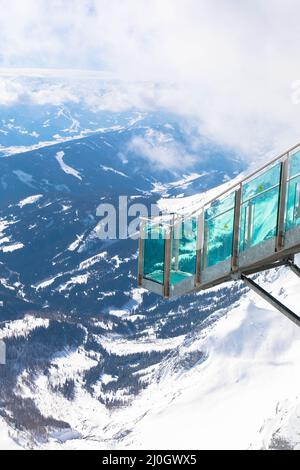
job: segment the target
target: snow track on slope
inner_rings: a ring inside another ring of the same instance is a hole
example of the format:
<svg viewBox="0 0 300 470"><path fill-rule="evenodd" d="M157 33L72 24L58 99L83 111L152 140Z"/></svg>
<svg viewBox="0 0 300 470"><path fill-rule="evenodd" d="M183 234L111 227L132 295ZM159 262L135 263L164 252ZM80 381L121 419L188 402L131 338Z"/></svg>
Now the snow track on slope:
<svg viewBox="0 0 300 470"><path fill-rule="evenodd" d="M82 178L79 172L70 166L65 163L64 160L65 153L62 151L58 152L57 152L55 157L59 164L62 170L63 171L67 174L73 176L81 181L82 181Z"/></svg>

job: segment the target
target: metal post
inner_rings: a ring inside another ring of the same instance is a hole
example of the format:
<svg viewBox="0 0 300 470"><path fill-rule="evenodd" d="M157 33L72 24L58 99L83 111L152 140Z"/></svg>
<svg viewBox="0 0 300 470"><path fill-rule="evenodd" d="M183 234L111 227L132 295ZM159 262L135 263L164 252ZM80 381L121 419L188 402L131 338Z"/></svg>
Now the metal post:
<svg viewBox="0 0 300 470"><path fill-rule="evenodd" d="M299 183L297 183L296 186L296 191L298 198L297 215L298 220L300 217L300 190Z"/></svg>
<svg viewBox="0 0 300 470"><path fill-rule="evenodd" d="M174 233L174 270L177 271L178 271L179 267L179 253L180 239L182 235L182 222L181 218L179 218L180 222L177 222L175 227L175 225L173 221Z"/></svg>
<svg viewBox="0 0 300 470"><path fill-rule="evenodd" d="M142 285L143 278L144 262L144 226L145 224L142 220L140 223L140 232L139 245L138 270L138 286L141 287Z"/></svg>
<svg viewBox="0 0 300 470"><path fill-rule="evenodd" d="M250 201L247 207L246 213L247 223L246 245L246 248L249 248L250 244L251 245L253 229L253 205L252 201Z"/></svg>
<svg viewBox="0 0 300 470"><path fill-rule="evenodd" d="M235 193L235 199L234 216L233 239L232 255L231 264L231 268L233 272L237 271L238 269L238 263L239 241L240 222L241 206L241 198L242 190L241 185L238 190Z"/></svg>
<svg viewBox="0 0 300 470"><path fill-rule="evenodd" d="M164 264L164 297L169 298L170 294L170 282L171 260L172 240L173 232L173 228L171 227L168 229L166 229L165 236L165 243Z"/></svg>
<svg viewBox="0 0 300 470"><path fill-rule="evenodd" d="M208 246L208 242L209 230L207 225L204 219L204 226L203 233L204 231L203 240L203 259L202 257L203 263L203 269L207 268L207 264Z"/></svg>
<svg viewBox="0 0 300 470"><path fill-rule="evenodd" d="M247 286L259 295L284 315L290 320L298 326L300 326L300 317L293 312L287 307L280 302L280 301L276 299L269 293L267 291L257 284L251 279L242 274L241 278Z"/></svg>
<svg viewBox="0 0 300 470"><path fill-rule="evenodd" d="M279 202L278 213L277 228L276 247L276 251L281 251L284 247L285 222L286 193L288 174L288 154L285 160L281 164L280 188L279 189Z"/></svg>
<svg viewBox="0 0 300 470"><path fill-rule="evenodd" d="M197 241L196 256L196 270L195 283L195 287L199 287L201 283L201 259L203 250L204 236L204 211L202 210L198 217Z"/></svg>

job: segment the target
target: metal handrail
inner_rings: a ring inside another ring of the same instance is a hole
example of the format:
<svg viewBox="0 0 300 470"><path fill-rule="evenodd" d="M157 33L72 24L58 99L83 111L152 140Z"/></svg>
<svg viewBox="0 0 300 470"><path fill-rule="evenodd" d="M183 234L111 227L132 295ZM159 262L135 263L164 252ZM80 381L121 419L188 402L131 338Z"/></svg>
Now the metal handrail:
<svg viewBox="0 0 300 470"><path fill-rule="evenodd" d="M300 143L299 143L293 147L270 161L251 173L235 183L228 188L212 198L207 201L201 206L194 211L185 215L184 218L189 218L196 214L219 199L223 196L228 195L232 192L240 187L242 187L243 183L251 181L251 179L260 173L265 169L266 169L282 159L286 156L288 156L290 152L300 146Z"/></svg>
<svg viewBox="0 0 300 470"><path fill-rule="evenodd" d="M251 173L247 175L239 181L234 184L222 192L217 196L214 197L207 201L206 202L203 206L204 207L205 207L213 202L213 201L218 199L228 192L232 191L232 190L241 185L246 181L250 180L259 173L270 166L274 163L279 162L283 157L288 156L290 152L291 152L298 147L300 147L300 143L296 144L298 145L295 145L284 152L263 165Z"/></svg>
<svg viewBox="0 0 300 470"><path fill-rule="evenodd" d="M266 169L282 159L286 156L288 157L290 153L298 147L300 147L300 143L298 143L287 150L274 158L246 176L232 185L228 188L212 198L207 201L201 206L194 211L186 215L185 218L191 217L209 205L210 205L215 201L219 199L226 194L231 192L235 189L242 186L244 182L248 182L250 180L265 169Z"/></svg>
<svg viewBox="0 0 300 470"><path fill-rule="evenodd" d="M185 214L173 214L186 220L196 215L201 212L205 208L225 195L229 194L240 187L242 187L243 183L247 182L260 173L264 170L271 166L285 157L289 157L289 154L300 146L300 142L290 148L286 151L275 157L252 172L245 176L240 180L236 182L220 193L204 202L203 204L193 211L189 213ZM157 215L155 218L147 217L140 217L141 220L148 221L153 221L157 217L162 217ZM170 221L170 224L166 223L162 221L163 224L170 226L173 221Z"/></svg>

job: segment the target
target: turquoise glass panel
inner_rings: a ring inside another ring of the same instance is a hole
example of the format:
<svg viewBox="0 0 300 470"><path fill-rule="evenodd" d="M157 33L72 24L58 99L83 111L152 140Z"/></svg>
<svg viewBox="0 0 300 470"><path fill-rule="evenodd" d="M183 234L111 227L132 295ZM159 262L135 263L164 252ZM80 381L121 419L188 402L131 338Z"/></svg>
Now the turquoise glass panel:
<svg viewBox="0 0 300 470"><path fill-rule="evenodd" d="M228 259L232 256L233 235L234 217L234 207L235 195L233 193L218 203L216 203L205 212L204 244L203 263L203 268L210 267ZM228 209L225 212L224 209Z"/></svg>
<svg viewBox="0 0 300 470"><path fill-rule="evenodd" d="M300 174L300 151L297 152L290 156L289 163L289 177L292 178L292 177Z"/></svg>
<svg viewBox="0 0 300 470"><path fill-rule="evenodd" d="M279 203L279 186L275 187L275 188L265 191L243 204L241 208L240 229L240 251L243 251L249 248L276 236L277 230L278 209Z"/></svg>
<svg viewBox="0 0 300 470"><path fill-rule="evenodd" d="M163 284L164 280L164 257L165 249L164 230L162 226L149 224L145 228L144 253L144 277L158 283Z"/></svg>
<svg viewBox="0 0 300 470"><path fill-rule="evenodd" d="M170 280L171 286L195 274L196 270L196 260L197 238L197 221L194 217L193 219L183 221L174 227L172 246L172 258Z"/></svg>
<svg viewBox="0 0 300 470"><path fill-rule="evenodd" d="M289 230L299 225L300 223L300 151L297 151L289 157L289 179L287 187L286 208L286 218L285 220L286 224L285 229Z"/></svg>
<svg viewBox="0 0 300 470"><path fill-rule="evenodd" d="M240 239L239 250L243 251L249 248L276 236L277 232L277 226L279 202L279 187L281 171L281 163L278 163L257 177L244 184L242 190L242 201L240 223Z"/></svg>
<svg viewBox="0 0 300 470"><path fill-rule="evenodd" d="M242 202L244 202L263 193L263 192L267 191L280 183L281 165L280 163L274 166L257 177L248 182L243 185L242 190Z"/></svg>
<svg viewBox="0 0 300 470"><path fill-rule="evenodd" d="M300 176L289 181L288 186L287 194L286 215L286 230L291 229L300 224Z"/></svg>
<svg viewBox="0 0 300 470"><path fill-rule="evenodd" d="M212 203L212 205L206 210L205 215L205 219L209 219L227 211L233 208L234 208L235 200L235 193L231 193L230 195L222 199L216 201Z"/></svg>

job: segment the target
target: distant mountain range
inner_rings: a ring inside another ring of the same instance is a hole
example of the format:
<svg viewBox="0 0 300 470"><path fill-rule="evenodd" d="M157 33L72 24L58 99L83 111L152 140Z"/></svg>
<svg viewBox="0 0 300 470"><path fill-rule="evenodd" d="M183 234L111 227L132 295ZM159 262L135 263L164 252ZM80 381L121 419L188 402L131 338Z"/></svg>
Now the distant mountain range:
<svg viewBox="0 0 300 470"><path fill-rule="evenodd" d="M219 391L216 400L222 400L222 383L227 394L229 380L243 380L232 364L222 380L217 358L222 357L227 365L233 352L243 372L243 341L250 348L254 328L258 328L258 335L253 341L262 341L268 330L252 308L250 318L255 326L249 327L244 288L235 284L166 301L137 287L137 240L99 240L96 236L100 220L95 211L101 202L110 203L118 207L118 196L127 196L129 204L139 202L148 206L160 200L167 208L172 197L178 205L196 204L201 194L229 180L245 169L245 162L204 141L196 145L192 133L178 117L164 113L135 110L128 112L96 111L75 102L56 105L27 103L10 105L1 109L0 138L0 336L7 344L7 365L0 368L0 445L48 448L103 448L143 446L143 442L160 444L149 436L159 421L158 415L171 407L172 411L159 426L169 426L172 419L181 420L180 408L172 408L188 390L196 390L200 382L199 396L204 404L210 381ZM280 447L288 440L275 432L272 424L266 446ZM226 323L227 313L237 309L243 324L235 326L234 317ZM166 443L177 445L179 429L175 429ZM236 327L238 334L230 339L225 332ZM198 421L204 412L197 401ZM261 426L265 420L261 413L257 419ZM187 433L192 444L198 443ZM179 425L190 427L190 421ZM227 347L222 353L222 340ZM208 380L206 389L203 382L204 378ZM245 401L245 408L252 404Z"/></svg>

